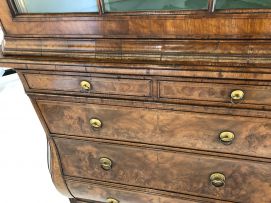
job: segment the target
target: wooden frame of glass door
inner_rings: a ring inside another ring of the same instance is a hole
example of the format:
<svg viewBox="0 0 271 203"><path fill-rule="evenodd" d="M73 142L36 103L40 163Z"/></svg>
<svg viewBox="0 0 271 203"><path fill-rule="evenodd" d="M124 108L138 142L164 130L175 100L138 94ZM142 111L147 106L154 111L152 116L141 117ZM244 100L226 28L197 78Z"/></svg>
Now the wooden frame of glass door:
<svg viewBox="0 0 271 203"><path fill-rule="evenodd" d="M75 38L79 39L90 38L142 38L155 39L159 38L170 39L246 39L271 39L271 15L270 8L261 13L259 9L255 9L248 13L246 9L242 11L222 11L212 12L213 1L209 0L209 11L188 11L166 12L141 12L103 13L100 3L100 14L82 13L72 14L22 14L18 15L14 9L14 5L10 4L11 0L0 0L0 14L2 26L5 31L7 37L24 37L29 38L42 37L53 38L57 37L62 38Z"/></svg>
<svg viewBox="0 0 271 203"><path fill-rule="evenodd" d="M96 0L97 2L98 7L99 11L98 13L68 13L62 14L64 13L46 14L36 14L38 13L33 14L29 13L30 14L20 14L18 11L14 2L14 0L7 0L8 3L11 10L11 12L14 18L19 17L37 17L41 15L51 15L55 17L61 16L62 17L64 15L68 17L69 16L95 16L110 15L128 15L126 16L133 15L158 15L156 14L163 15L200 15L209 12L209 13L218 14L216 13L233 14L240 13L240 14L244 13L246 14L258 12L256 13L271 13L271 9L227 9L219 10L215 9L217 0L208 0L208 9L204 10L165 10L153 11L155 10L147 11L138 11L116 12L105 12L105 10L103 0Z"/></svg>

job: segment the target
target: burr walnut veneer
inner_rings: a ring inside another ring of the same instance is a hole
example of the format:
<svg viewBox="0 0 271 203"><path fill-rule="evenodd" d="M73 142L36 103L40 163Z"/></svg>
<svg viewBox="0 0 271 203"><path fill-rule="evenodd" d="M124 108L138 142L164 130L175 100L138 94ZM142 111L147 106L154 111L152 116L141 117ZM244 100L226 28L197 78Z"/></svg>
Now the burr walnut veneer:
<svg viewBox="0 0 271 203"><path fill-rule="evenodd" d="M47 135L49 155L49 167L52 179L57 189L74 203L173 203L218 202L271 203L271 40L271 10L263 8L269 1L263 1L261 7L253 9L223 9L226 5L219 1L210 0L198 10L180 10L144 11L110 12L118 7L109 7L101 1L97 1L97 13L28 13L15 1L0 0L0 17L2 27L5 33L0 60L0 65L16 69L27 93L42 123ZM239 0L235 2L252 2L245 0ZM187 6L191 0L185 0ZM251 6L256 4L246 3Z"/></svg>

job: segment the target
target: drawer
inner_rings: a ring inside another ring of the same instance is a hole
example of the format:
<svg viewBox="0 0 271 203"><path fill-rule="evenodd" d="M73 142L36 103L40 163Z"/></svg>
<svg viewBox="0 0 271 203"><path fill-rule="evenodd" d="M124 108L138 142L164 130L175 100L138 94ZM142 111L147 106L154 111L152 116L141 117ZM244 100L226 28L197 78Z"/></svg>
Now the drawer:
<svg viewBox="0 0 271 203"><path fill-rule="evenodd" d="M53 101L48 101L38 100L37 103L48 126L50 132L54 134L62 134L78 136L138 142L160 145L218 152L222 154L237 154L261 157L271 158L271 123L268 119L210 114L154 109L137 108L117 106L76 103ZM224 132L233 133L234 137L231 142L221 142L220 138ZM101 123L100 128L93 128L89 121L94 119L98 119Z"/></svg>
<svg viewBox="0 0 271 203"><path fill-rule="evenodd" d="M64 175L111 182L131 185L165 191L180 193L237 202L256 203L254 202L269 203L271 200L271 164L267 163L232 159L212 157L195 154L182 153L173 151L163 151L156 149L110 144L78 140L59 138L54 138L58 148L62 163ZM210 179L216 174L216 184L222 187L216 187L212 185ZM224 181L225 185L221 186Z"/></svg>
<svg viewBox="0 0 271 203"><path fill-rule="evenodd" d="M225 103L242 103L246 104L267 105L271 105L271 86L257 86L230 84L208 83L193 82L171 81L159 81L159 98L170 99L193 100L203 101L207 101Z"/></svg>
<svg viewBox="0 0 271 203"><path fill-rule="evenodd" d="M102 77L96 77L72 76L57 75L35 74L25 73L24 76L30 89L33 90L61 91L70 92L75 92L87 94L87 93L98 94L110 94L132 96L140 96L144 97L151 96L151 81L149 80L131 78L129 79L110 78ZM81 83L82 81L87 82L89 86L87 90L83 88Z"/></svg>
<svg viewBox="0 0 271 203"><path fill-rule="evenodd" d="M128 187L117 187L110 185L105 185L98 184L94 182L86 183L88 182L82 182L71 180L66 180L68 187L71 192L76 198L96 201L101 202L107 202L107 198L111 198L116 200L120 203L176 203L197 203L194 201L186 200L178 198L170 197L165 197L160 195L150 194L139 191L132 190Z"/></svg>

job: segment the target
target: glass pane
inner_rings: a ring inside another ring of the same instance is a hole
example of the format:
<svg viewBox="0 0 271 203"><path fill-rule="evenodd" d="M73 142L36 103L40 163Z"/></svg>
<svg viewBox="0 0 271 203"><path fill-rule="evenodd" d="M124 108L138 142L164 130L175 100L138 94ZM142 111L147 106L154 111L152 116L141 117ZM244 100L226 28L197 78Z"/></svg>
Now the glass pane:
<svg viewBox="0 0 271 203"><path fill-rule="evenodd" d="M271 0L217 0L216 7L216 9L250 9L257 8L255 9L266 8L271 8Z"/></svg>
<svg viewBox="0 0 271 203"><path fill-rule="evenodd" d="M16 6L20 14L21 13L69 13L88 12L98 12L97 0L14 0Z"/></svg>
<svg viewBox="0 0 271 203"><path fill-rule="evenodd" d="M132 11L141 11L160 10L190 10L207 9L208 7L208 0L104 0L104 5L106 13L107 12L111 12Z"/></svg>

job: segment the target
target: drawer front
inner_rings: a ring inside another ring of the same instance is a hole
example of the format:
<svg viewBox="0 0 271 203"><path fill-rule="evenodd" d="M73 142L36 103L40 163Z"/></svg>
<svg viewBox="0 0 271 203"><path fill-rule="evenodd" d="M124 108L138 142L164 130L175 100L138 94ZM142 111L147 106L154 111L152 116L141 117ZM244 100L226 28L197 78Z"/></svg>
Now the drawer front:
<svg viewBox="0 0 271 203"><path fill-rule="evenodd" d="M161 145L219 152L228 154L229 153L253 156L271 158L271 122L267 123L267 119L253 119L249 117L230 116L187 112L152 109L137 108L114 106L90 104L81 104L65 102L43 101L37 101L39 107L48 126L51 133L100 138L138 142ZM234 133L234 138L232 142L228 144L220 142L220 136L221 132L229 132ZM96 118L100 120L102 124L101 128L95 129L91 127L90 122L91 118Z"/></svg>
<svg viewBox="0 0 271 203"><path fill-rule="evenodd" d="M213 102L234 103L256 104L267 105L271 105L271 86L260 86L238 85L229 84L207 83L188 82L172 81L159 81L159 94L160 98L190 100L209 101ZM238 100L232 100L231 95L234 90L241 90L244 94L243 98Z"/></svg>
<svg viewBox="0 0 271 203"><path fill-rule="evenodd" d="M65 175L119 183L160 190L169 191L225 200L237 202L256 202L269 203L271 200L271 163L259 163L242 160L224 159L199 155L197 154L179 153L172 151L162 151L153 149L141 148L137 148L130 146L121 146L87 141L56 138L55 141L59 151L63 167L63 171ZM210 182L210 175L217 172L223 174L226 178L224 187L215 187ZM107 170L102 169L101 158L108 158L111 162L111 168Z"/></svg>
<svg viewBox="0 0 271 203"><path fill-rule="evenodd" d="M39 90L58 91L77 92L86 93L109 94L123 95L132 96L142 96L144 97L151 96L151 80L129 79L108 78L96 77L70 76L53 75L31 74L23 74L26 80L30 89ZM82 81L87 81L90 85L90 90L86 91L82 89L81 84Z"/></svg>
<svg viewBox="0 0 271 203"><path fill-rule="evenodd" d="M126 188L124 189L119 189L112 187L102 185L98 185L94 183L88 183L68 180L66 182L72 194L77 198L96 201L102 202L106 202L107 198L111 198L115 199L121 203L197 203L194 201L185 200L174 198L166 197L140 192L131 191Z"/></svg>

